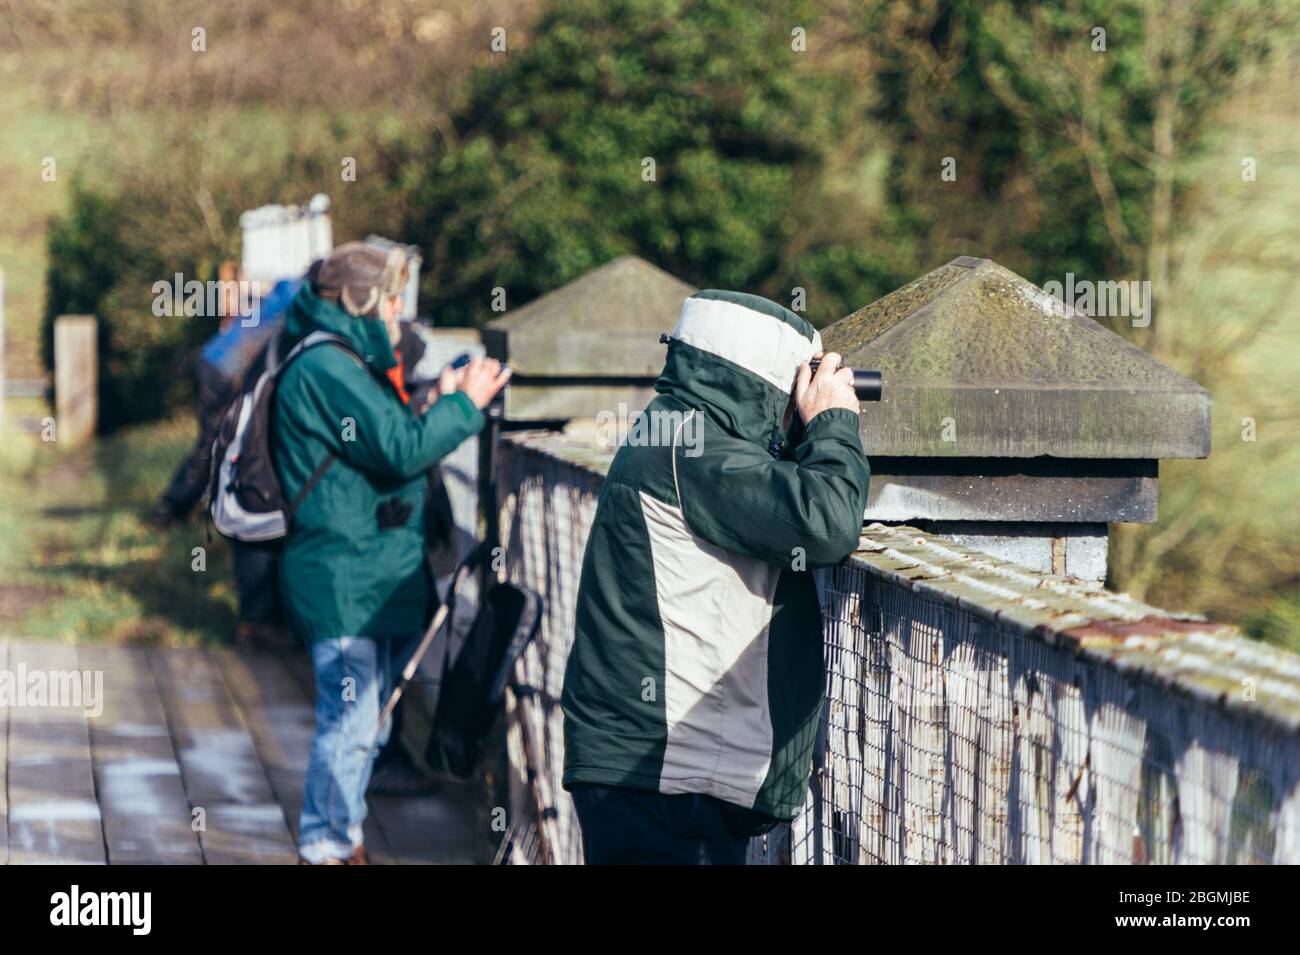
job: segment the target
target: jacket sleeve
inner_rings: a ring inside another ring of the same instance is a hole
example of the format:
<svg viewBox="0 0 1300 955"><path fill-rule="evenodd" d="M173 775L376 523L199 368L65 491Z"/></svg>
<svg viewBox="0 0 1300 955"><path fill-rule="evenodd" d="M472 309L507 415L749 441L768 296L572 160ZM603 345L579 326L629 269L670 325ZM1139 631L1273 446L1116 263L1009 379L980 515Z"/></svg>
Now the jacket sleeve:
<svg viewBox="0 0 1300 955"><path fill-rule="evenodd" d="M422 473L483 427L485 417L464 393L458 392L441 397L423 416L415 416L384 394L381 386L351 358L335 349L320 349L319 372L300 374L299 381L315 419L313 429L345 462L381 478L408 480Z"/></svg>
<svg viewBox="0 0 1300 955"><path fill-rule="evenodd" d="M830 409L818 415L807 427L790 460L778 460L756 445L713 432L706 434L702 455L689 458L680 447L676 449L677 489L688 524L695 533L716 546L773 564L790 566L801 548L808 567L834 565L853 551L858 544L868 491L869 467L859 437L857 415L846 409Z"/></svg>

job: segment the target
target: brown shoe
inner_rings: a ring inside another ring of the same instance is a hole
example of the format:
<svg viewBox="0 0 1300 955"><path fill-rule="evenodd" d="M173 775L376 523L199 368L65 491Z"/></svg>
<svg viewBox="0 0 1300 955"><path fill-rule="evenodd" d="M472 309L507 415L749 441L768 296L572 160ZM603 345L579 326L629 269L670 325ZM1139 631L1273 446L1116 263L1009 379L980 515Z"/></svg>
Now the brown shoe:
<svg viewBox="0 0 1300 955"><path fill-rule="evenodd" d="M370 863L365 847L362 845L356 847L352 855L344 864L353 865L369 865Z"/></svg>

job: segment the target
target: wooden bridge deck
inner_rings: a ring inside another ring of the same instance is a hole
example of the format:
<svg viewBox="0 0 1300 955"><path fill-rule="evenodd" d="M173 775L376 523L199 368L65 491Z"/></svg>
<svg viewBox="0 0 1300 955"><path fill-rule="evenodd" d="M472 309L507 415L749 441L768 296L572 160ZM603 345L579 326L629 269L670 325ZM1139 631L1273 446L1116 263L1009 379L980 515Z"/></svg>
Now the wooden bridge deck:
<svg viewBox="0 0 1300 955"><path fill-rule="evenodd" d="M102 672L103 711L97 716L78 707L0 706L0 863L295 863L299 805L313 725L307 659L194 648L174 649L0 641L0 673L84 671ZM366 844L375 863L467 863L473 861L472 805L464 788L447 787L434 796L371 798Z"/></svg>

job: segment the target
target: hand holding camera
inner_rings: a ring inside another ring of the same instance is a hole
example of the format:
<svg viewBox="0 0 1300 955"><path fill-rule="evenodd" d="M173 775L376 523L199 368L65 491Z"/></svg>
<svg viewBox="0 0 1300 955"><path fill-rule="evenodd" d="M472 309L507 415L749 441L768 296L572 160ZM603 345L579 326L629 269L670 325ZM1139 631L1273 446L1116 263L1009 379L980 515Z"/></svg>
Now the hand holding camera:
<svg viewBox="0 0 1300 955"><path fill-rule="evenodd" d="M501 364L497 359L479 358L470 359L468 355L463 355L445 367L440 374L436 390L431 391L421 412L426 411L441 396L457 391L463 391L480 410L486 409L508 381L511 375L511 369Z"/></svg>
<svg viewBox="0 0 1300 955"><path fill-rule="evenodd" d="M853 369L841 366L841 356L836 352L815 354L812 363L801 363L797 373L794 392L795 405L805 426L823 411L835 408L842 408L858 413L860 400L855 390Z"/></svg>
<svg viewBox="0 0 1300 955"><path fill-rule="evenodd" d="M478 408L485 409L507 383L511 375L511 369L492 358L478 358L470 361L462 371L458 389L466 394Z"/></svg>

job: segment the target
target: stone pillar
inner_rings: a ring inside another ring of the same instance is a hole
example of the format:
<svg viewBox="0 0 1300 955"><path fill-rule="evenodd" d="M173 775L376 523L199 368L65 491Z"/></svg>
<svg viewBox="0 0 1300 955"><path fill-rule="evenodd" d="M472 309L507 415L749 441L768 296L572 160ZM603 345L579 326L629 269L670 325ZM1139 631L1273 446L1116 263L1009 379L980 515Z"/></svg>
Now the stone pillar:
<svg viewBox="0 0 1300 955"><path fill-rule="evenodd" d="M56 318L54 328L54 349L57 440L65 447L74 447L93 437L97 424L97 321L93 315L65 315Z"/></svg>
<svg viewBox="0 0 1300 955"><path fill-rule="evenodd" d="M697 289L636 256L622 256L488 323L482 336L488 355L508 363L514 371L504 401L507 422L593 421L599 413L639 412L655 395L653 386L664 365L665 349L658 336L673 329L684 301Z"/></svg>
<svg viewBox="0 0 1300 955"><path fill-rule="evenodd" d="M883 400L861 406L861 435L874 472L865 520L911 524L1038 570L1098 581L1106 576L1107 528L1111 522L1155 522L1159 459L1204 458L1210 451L1210 396L1206 390L1019 276L985 258L960 257L822 330L825 349L840 352L849 366L883 372Z"/></svg>

